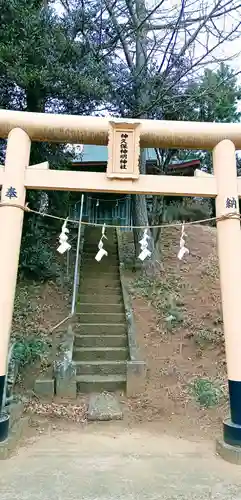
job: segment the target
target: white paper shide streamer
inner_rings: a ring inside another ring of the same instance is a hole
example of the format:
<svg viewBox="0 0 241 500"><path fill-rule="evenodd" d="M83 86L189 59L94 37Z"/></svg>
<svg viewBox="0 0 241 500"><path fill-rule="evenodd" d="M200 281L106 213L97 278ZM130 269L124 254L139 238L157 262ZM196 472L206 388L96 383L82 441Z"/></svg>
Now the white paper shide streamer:
<svg viewBox="0 0 241 500"><path fill-rule="evenodd" d="M100 262L103 257L108 255L108 252L103 248L104 244L103 243L103 239L107 239L106 235L105 234L105 223L102 228L102 235L98 245L98 251L95 257L95 260L98 262Z"/></svg>
<svg viewBox="0 0 241 500"><path fill-rule="evenodd" d="M144 261L146 258L151 256L151 252L148 248L148 241L151 239L149 235L148 234L148 229L147 227L144 231L144 233L142 238L139 242L141 247L141 251L138 257L141 261Z"/></svg>
<svg viewBox="0 0 241 500"><path fill-rule="evenodd" d="M71 246L68 242L68 236L69 230L67 227L68 218L67 218L62 226L61 234L60 234L59 238L59 242L60 244L57 250L60 254L64 254L65 252L70 250Z"/></svg>
<svg viewBox="0 0 241 500"><path fill-rule="evenodd" d="M185 245L185 239L184 239L186 235L185 230L184 224L183 222L182 227L180 241L180 248L178 254L178 259L181 260L182 260L185 254L189 254L189 250Z"/></svg>

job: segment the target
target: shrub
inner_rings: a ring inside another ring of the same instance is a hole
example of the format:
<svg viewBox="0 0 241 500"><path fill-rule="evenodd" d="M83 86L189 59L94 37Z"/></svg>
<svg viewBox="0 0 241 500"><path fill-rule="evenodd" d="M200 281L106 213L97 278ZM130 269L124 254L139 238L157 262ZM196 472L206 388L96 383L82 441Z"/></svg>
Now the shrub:
<svg viewBox="0 0 241 500"><path fill-rule="evenodd" d="M213 381L207 378L202 378L198 377L192 381L191 385L191 389L194 396L196 400L201 406L206 408L211 407L218 405L224 396L224 392L222 387L221 387L220 383Z"/></svg>
<svg viewBox="0 0 241 500"><path fill-rule="evenodd" d="M38 360L42 362L46 359L49 350L49 346L47 342L43 339L34 337L25 339L22 337L15 341L13 352L13 356L19 365L20 369L27 365L31 364Z"/></svg>
<svg viewBox="0 0 241 500"><path fill-rule="evenodd" d="M187 200L183 202L174 202L168 205L167 205L166 209L165 218L167 222L178 221L183 221L187 222L190 221L208 219L211 215L210 205L208 201L191 200Z"/></svg>
<svg viewBox="0 0 241 500"><path fill-rule="evenodd" d="M45 280L55 277L59 271L59 266L56 259L56 255L51 243L51 235L47 230L40 226L37 231L36 228L34 232L29 231L25 233L22 240L19 269L24 277Z"/></svg>

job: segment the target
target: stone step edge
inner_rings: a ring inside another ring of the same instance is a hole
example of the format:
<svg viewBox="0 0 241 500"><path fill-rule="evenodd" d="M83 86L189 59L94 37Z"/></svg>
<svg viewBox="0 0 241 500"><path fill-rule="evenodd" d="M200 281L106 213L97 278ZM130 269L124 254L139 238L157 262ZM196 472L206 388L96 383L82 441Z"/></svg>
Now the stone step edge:
<svg viewBox="0 0 241 500"><path fill-rule="evenodd" d="M126 323L82 323L78 322L78 327L81 326L107 326L111 327L116 326L126 326ZM81 314L79 313L77 313L76 316L81 316ZM77 325L74 325L74 327L77 327Z"/></svg>
<svg viewBox="0 0 241 500"><path fill-rule="evenodd" d="M74 347L74 353L77 352L87 352L98 351L96 352L105 351L111 352L122 351L128 351L128 347L97 347L93 346L95 347Z"/></svg>
<svg viewBox="0 0 241 500"><path fill-rule="evenodd" d="M117 375L113 374L107 375L99 375L95 374L97 375L76 375L75 379L77 383L78 382L97 382L95 383L102 382L112 382L110 381L117 382L126 382L126 377L122 375Z"/></svg>
<svg viewBox="0 0 241 500"><path fill-rule="evenodd" d="M81 333L77 333L76 332L75 337L80 338L87 338L85 337L92 338L104 338L102 339L111 338L126 338L128 337L124 334L114 334L116 335L109 334L105 334L103 337L103 334L88 334L86 335Z"/></svg>
<svg viewBox="0 0 241 500"><path fill-rule="evenodd" d="M81 305L81 306L83 305L87 306L85 305L92 306L119 306L122 304L117 303L113 303L93 302L95 303L91 302L92 303L88 302L82 302L79 304L77 301L77 305ZM114 314L112 313L106 313L109 314ZM118 314L117 312L116 314Z"/></svg>
<svg viewBox="0 0 241 500"><path fill-rule="evenodd" d="M114 315L119 316L123 315L122 311L121 313L115 313L111 312L107 313L100 313L96 312L98 313L94 312L92 313L86 312L82 313L76 313L81 316L82 315L90 314L93 315Z"/></svg>
<svg viewBox="0 0 241 500"><path fill-rule="evenodd" d="M126 360L86 360L75 360L77 361L73 361L73 364L78 366L87 365L97 366L100 365L104 366L107 365L107 366L114 365L126 365Z"/></svg>

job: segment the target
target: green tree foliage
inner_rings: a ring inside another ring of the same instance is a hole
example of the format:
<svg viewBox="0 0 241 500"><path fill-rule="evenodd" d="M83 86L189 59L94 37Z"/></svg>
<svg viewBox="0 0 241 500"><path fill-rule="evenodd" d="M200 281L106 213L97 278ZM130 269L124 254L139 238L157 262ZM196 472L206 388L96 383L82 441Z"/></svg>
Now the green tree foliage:
<svg viewBox="0 0 241 500"><path fill-rule="evenodd" d="M99 99L103 97L106 88L104 84L105 73L103 65L94 51L90 51L84 40L76 39L73 33L73 28L70 21L65 17L60 19L54 10L49 7L45 7L43 1L37 0L6 0L1 7L0 19L1 23L0 64L1 73L15 88L12 99L8 99L10 106L14 106L14 100L18 97L16 104L18 109L25 109L29 111L70 111L72 103L71 112L93 111Z"/></svg>
<svg viewBox="0 0 241 500"><path fill-rule="evenodd" d="M191 86L189 90L192 96L194 112L194 119L207 122L239 122L241 115L238 104L241 98L241 88L234 70L228 65L221 63L219 68L216 71L212 70L205 70L203 75L200 81ZM195 154L202 160L202 168L208 172L213 174L212 157L211 151L200 151ZM215 199L210 200L211 212L211 216L215 217ZM237 153L237 170L240 171L240 158Z"/></svg>
<svg viewBox="0 0 241 500"><path fill-rule="evenodd" d="M221 63L217 70L206 69L195 81L190 82L184 93L180 95L179 107L177 105L171 119L182 120L214 122L239 122L241 114L238 109L238 105L241 98L241 88L238 82L237 76L233 69L228 65ZM166 174L167 165L171 162L186 161L197 158L201 160L201 167L208 172L212 174L212 156L209 151L161 150L157 150L157 159L160 173ZM174 204L177 211L176 198L171 197L164 199L161 197L155 200L152 216L156 223L162 222L163 217L167 217L175 212L171 206L169 210L169 204ZM215 199L210 200L210 216L215 216ZM237 155L237 165L239 170L240 159ZM183 208L179 207L180 219ZM209 216L203 212L203 218Z"/></svg>
<svg viewBox="0 0 241 500"><path fill-rule="evenodd" d="M190 91L193 92L193 100L195 104L194 109L196 119L200 121L215 122L239 122L241 114L238 110L238 102L241 98L241 88L238 84L237 78L233 69L223 63L221 63L219 68L215 71L209 69L205 70L201 80L190 87Z"/></svg>
<svg viewBox="0 0 241 500"><path fill-rule="evenodd" d="M108 84L105 65L98 55L94 40L79 36L76 30L76 22L81 25L82 30L89 30L92 22L91 9L79 13L79 20L64 15L59 17L53 7L53 3L40 0L7 0L1 4L0 19L0 106L5 109L11 109L35 112L44 112L89 114L93 112L98 104L106 95ZM20 262L20 271L42 278L50 276L56 269L50 243L57 223L47 223L45 219L41 219L31 216L25 216ZM43 143L33 143L31 150L31 164L48 160L52 169L70 169L72 157L63 146ZM48 209L66 216L70 193L48 193ZM41 193L35 191L27 193L28 201L33 209L39 209L41 202ZM1 142L1 156L4 156L5 143Z"/></svg>

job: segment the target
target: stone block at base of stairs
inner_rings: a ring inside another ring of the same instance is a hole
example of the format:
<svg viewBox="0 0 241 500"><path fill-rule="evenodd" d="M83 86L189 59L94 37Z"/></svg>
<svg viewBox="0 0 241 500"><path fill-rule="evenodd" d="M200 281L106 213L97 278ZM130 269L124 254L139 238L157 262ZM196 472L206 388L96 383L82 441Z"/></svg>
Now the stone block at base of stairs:
<svg viewBox="0 0 241 500"><path fill-rule="evenodd" d="M65 370L56 371L55 377L56 389L56 396L60 397L61 398L76 399L77 388L76 387L76 368L74 364L70 363Z"/></svg>
<svg viewBox="0 0 241 500"><path fill-rule="evenodd" d="M92 394L89 401L87 417L89 421L102 421L119 420L123 419L123 414L118 400L115 394L104 393L98 394Z"/></svg>
<svg viewBox="0 0 241 500"><path fill-rule="evenodd" d="M36 380L34 386L34 392L37 396L45 398L53 398L54 394L54 379L50 376L43 376Z"/></svg>
<svg viewBox="0 0 241 500"><path fill-rule="evenodd" d="M126 391L127 397L133 397L139 394L144 392L145 388L146 374L146 363L143 361L135 360L137 361L128 360L127 363L127 380Z"/></svg>
<svg viewBox="0 0 241 500"><path fill-rule="evenodd" d="M76 379L74 378L70 379L56 379L56 395L61 398L76 399L77 390L76 387Z"/></svg>

